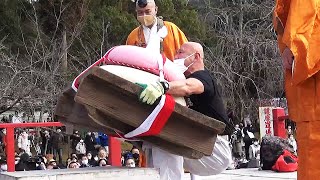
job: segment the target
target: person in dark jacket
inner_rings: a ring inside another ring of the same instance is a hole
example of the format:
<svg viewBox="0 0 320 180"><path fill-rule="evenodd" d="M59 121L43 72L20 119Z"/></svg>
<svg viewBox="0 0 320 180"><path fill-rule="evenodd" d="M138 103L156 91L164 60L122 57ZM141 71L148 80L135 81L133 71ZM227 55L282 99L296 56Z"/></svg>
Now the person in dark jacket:
<svg viewBox="0 0 320 180"><path fill-rule="evenodd" d="M247 160L250 160L249 155L249 151L250 145L254 144L253 143L253 138L255 137L250 137L248 133L248 132L253 134L255 132L253 127L251 123L252 122L247 122L247 126L243 128L243 136L244 134L243 140L245 144L245 155Z"/></svg>
<svg viewBox="0 0 320 180"><path fill-rule="evenodd" d="M30 158L28 154L26 153L22 153L24 154L21 154L19 162L15 165L15 170L18 171L29 171L30 169L28 165L29 160Z"/></svg>
<svg viewBox="0 0 320 180"><path fill-rule="evenodd" d="M80 131L75 130L73 134L73 136L72 134L70 138L72 142L71 145L71 147L73 151L74 152L75 152L76 146L80 141L81 139L79 132Z"/></svg>
<svg viewBox="0 0 320 180"><path fill-rule="evenodd" d="M95 138L94 134L90 132L87 132L87 134L85 138L84 142L86 146L86 150L89 151L93 152L92 153L96 152L95 145L97 144Z"/></svg>
<svg viewBox="0 0 320 180"><path fill-rule="evenodd" d="M94 158L91 152L87 152L87 154L86 154L90 165L93 167L97 166L98 164L98 163Z"/></svg>
<svg viewBox="0 0 320 180"><path fill-rule="evenodd" d="M62 152L64 140L64 137L62 133L61 134L61 129L57 129L56 133L53 133L52 137L51 135L51 139L53 154L55 159L57 159L57 154L59 158L59 164L62 164Z"/></svg>

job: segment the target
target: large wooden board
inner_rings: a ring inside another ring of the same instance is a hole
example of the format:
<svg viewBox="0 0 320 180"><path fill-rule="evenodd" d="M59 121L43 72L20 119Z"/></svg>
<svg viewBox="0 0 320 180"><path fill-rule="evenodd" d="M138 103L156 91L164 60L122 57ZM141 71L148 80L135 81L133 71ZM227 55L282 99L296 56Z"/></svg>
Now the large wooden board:
<svg viewBox="0 0 320 180"><path fill-rule="evenodd" d="M91 74L84 79L79 88L75 98L76 102L84 105L89 112L90 119L96 122L100 122L97 124L102 124L107 128L113 128L122 133L126 133L136 128L144 121L154 108L154 106L145 105L139 102L137 96L142 91L141 87L108 72L97 67L93 69ZM211 155L215 141L216 135L224 130L225 124L221 122L185 107L176 103L174 111L163 130L158 136L144 137L142 139L157 145L171 152L189 157L190 158L200 158L204 155ZM188 153L183 154L186 150Z"/></svg>

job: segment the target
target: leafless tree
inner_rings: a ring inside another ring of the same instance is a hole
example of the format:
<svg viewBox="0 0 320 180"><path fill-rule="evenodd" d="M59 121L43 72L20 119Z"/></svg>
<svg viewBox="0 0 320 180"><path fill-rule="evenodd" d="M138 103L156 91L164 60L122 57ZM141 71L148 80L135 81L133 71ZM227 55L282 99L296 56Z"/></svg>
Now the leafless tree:
<svg viewBox="0 0 320 180"><path fill-rule="evenodd" d="M281 97L283 93L282 68L279 57L276 39L272 24L272 16L274 1L266 0L227 0L215 1L205 0L201 2L206 4L205 12L202 16L208 27L209 31L213 32L216 36L217 45L214 47L206 47L207 58L207 68L213 72L221 85L224 98L228 109L234 111L238 118L238 121L249 115L252 120L258 118L258 108L263 100ZM272 104L262 104L266 106Z"/></svg>
<svg viewBox="0 0 320 180"><path fill-rule="evenodd" d="M65 28L62 30L69 30L61 34L55 33L49 35L43 32L39 19L38 11L36 5L32 3L33 11L28 11L27 16L30 28L34 30L36 37L32 39L25 39L25 32L21 31L21 36L23 40L23 48L19 49L19 53L11 54L10 49L5 47L3 43L4 38L0 43L0 101L0 114L13 108L17 108L22 110L31 114L36 110L43 112L45 111L52 113L58 96L74 76L72 73L74 67L71 62L67 61L68 50L81 31L82 26L83 28L84 17L77 18L72 27ZM55 17L56 23L56 33L64 22L62 18L66 8L70 6L69 4L63 4ZM78 7L83 7L84 12L86 8L86 3Z"/></svg>

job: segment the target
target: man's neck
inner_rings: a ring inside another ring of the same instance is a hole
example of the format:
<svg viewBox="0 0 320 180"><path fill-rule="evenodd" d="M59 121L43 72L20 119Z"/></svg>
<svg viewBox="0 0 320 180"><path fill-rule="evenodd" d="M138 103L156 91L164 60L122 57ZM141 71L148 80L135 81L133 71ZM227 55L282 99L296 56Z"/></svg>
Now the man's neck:
<svg viewBox="0 0 320 180"><path fill-rule="evenodd" d="M150 29L155 25L153 23L152 25L149 26L145 26Z"/></svg>
<svg viewBox="0 0 320 180"><path fill-rule="evenodd" d="M195 72L200 71L205 69L204 66L199 65L199 66L194 67L190 69L190 74L193 74Z"/></svg>

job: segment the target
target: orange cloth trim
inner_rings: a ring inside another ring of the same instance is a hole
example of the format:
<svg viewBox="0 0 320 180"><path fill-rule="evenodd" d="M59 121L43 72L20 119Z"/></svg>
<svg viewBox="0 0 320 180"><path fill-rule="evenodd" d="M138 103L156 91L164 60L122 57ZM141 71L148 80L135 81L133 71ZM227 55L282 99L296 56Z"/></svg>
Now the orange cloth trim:
<svg viewBox="0 0 320 180"><path fill-rule="evenodd" d="M166 21L164 21L164 25L166 26L168 31L168 35L164 38L163 44L164 52L165 56L172 61L173 61L177 50L179 49L181 45L188 41L184 33L174 24L170 22ZM139 46L139 39L138 35L139 27L138 27L134 29L129 35L126 42L127 45L132 45ZM143 37L142 41L145 43L145 38Z"/></svg>

